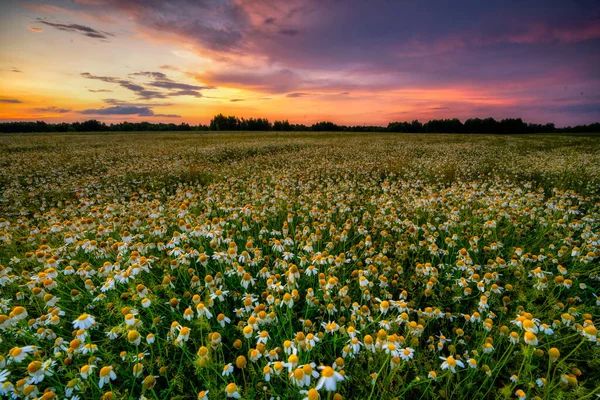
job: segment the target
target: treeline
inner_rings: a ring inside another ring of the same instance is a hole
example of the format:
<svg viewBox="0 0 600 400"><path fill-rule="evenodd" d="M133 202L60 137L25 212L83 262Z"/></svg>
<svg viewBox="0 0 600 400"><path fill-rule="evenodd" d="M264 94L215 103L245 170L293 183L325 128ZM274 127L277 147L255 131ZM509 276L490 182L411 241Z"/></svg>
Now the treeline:
<svg viewBox="0 0 600 400"><path fill-rule="evenodd" d="M492 118L470 118L463 122L458 119L436 119L423 123L416 120L409 122L391 122L386 126L361 125L353 126L340 125L327 121L319 122L311 125L293 124L286 120L270 122L267 118L241 118L221 114L214 116L209 125L172 124L141 122L124 122L108 125L95 119L81 122L51 124L42 121L30 122L16 122L0 123L0 133L38 132L61 132L140 131L300 131L379 132L426 133L479 133L502 134L566 132L564 133L583 133L600 132L600 123L556 128L553 123L541 124L526 123L520 118L510 118L499 120Z"/></svg>
<svg viewBox="0 0 600 400"><path fill-rule="evenodd" d="M108 125L103 122L95 120L88 120L83 122L63 123L59 123L53 124L42 121L30 122L16 122L0 123L0 132L4 133L39 132L91 132L114 131L126 131L130 132L137 131L179 131L208 130L208 126L198 125L200 126L191 126L187 123L175 124L171 123L167 124L161 123L139 122L134 123L130 122L124 122Z"/></svg>

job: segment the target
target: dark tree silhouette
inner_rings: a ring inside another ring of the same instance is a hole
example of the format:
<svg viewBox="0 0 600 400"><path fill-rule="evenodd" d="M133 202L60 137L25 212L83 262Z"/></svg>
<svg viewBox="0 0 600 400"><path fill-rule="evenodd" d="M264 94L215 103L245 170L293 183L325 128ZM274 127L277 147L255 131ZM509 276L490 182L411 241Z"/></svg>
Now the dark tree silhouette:
<svg viewBox="0 0 600 400"><path fill-rule="evenodd" d="M386 127L361 125L355 126L338 125L329 121L322 121L309 126L302 124L292 124L287 120L271 122L265 118L239 118L235 116L225 116L219 113L211 120L209 125L198 125L194 126L184 123L178 125L173 123L123 122L109 125L96 120L89 120L80 122L51 124L43 121L29 122L12 122L0 123L0 133L59 132L82 132L119 131L127 132L176 131L288 131L371 132L426 133L462 133L503 134L538 133L551 133L555 132L572 133L600 133L600 123L556 128L553 123L541 124L526 123L520 118L509 118L498 121L493 118L469 118L464 123L457 119L434 119L423 124L417 120L410 122L390 122Z"/></svg>

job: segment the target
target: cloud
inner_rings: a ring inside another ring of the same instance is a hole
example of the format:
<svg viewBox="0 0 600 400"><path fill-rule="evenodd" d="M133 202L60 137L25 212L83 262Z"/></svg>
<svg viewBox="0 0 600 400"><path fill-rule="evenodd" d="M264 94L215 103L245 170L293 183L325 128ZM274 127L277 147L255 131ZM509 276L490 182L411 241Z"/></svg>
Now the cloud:
<svg viewBox="0 0 600 400"><path fill-rule="evenodd" d="M105 11L109 10L126 15L133 21L145 29L147 33L153 34L162 32L162 36L170 36L188 41L200 47L216 52L231 51L244 46L244 32L251 28L250 17L242 5L233 0L212 1L176 0L167 2L160 0L74 0L78 4Z"/></svg>
<svg viewBox="0 0 600 400"><path fill-rule="evenodd" d="M40 108L36 108L35 110L36 112L47 113L61 113L59 114L67 113L71 111L71 109L66 109L60 108L53 106L49 106L51 107Z"/></svg>
<svg viewBox="0 0 600 400"><path fill-rule="evenodd" d="M116 84L135 93L139 97L144 99L161 98L165 98L168 96L160 91L151 90L127 80L114 77L98 76L86 72L81 74L81 76L87 79L98 80L108 83Z"/></svg>
<svg viewBox="0 0 600 400"><path fill-rule="evenodd" d="M315 94L299 92L293 92L295 93L290 93L286 94L286 97L291 98L297 98L309 96L314 95Z"/></svg>
<svg viewBox="0 0 600 400"><path fill-rule="evenodd" d="M246 100L244 99L238 98L234 98L229 100L231 101L229 102L241 102Z"/></svg>
<svg viewBox="0 0 600 400"><path fill-rule="evenodd" d="M591 103L589 104L576 104L570 105L556 106L552 107L552 111L561 112L572 114L572 113L577 114L590 114L596 117L600 115L600 103Z"/></svg>
<svg viewBox="0 0 600 400"><path fill-rule="evenodd" d="M148 107L162 107L171 106L174 104L172 103L158 103L154 102L150 103L138 102L130 102L116 99L112 98L108 98L101 100L105 103L111 105L127 106Z"/></svg>
<svg viewBox="0 0 600 400"><path fill-rule="evenodd" d="M80 113L86 115L129 115L150 116L154 115L153 111L148 107L122 106L117 106L113 107L99 109L89 109L81 111Z"/></svg>
<svg viewBox="0 0 600 400"><path fill-rule="evenodd" d="M100 10L98 10L99 12L92 13L87 10L76 10L48 4L28 4L26 3L22 5L28 9L45 14L64 14L74 18L87 20L89 21L107 23L114 23L118 21L107 13Z"/></svg>
<svg viewBox="0 0 600 400"><path fill-rule="evenodd" d="M219 86L223 86L242 87L262 92L275 93L283 93L291 91L297 88L302 82L301 76L297 73L288 69L283 69L271 71L259 71L247 69L235 69L231 68L212 71L206 71L195 76L199 80Z"/></svg>
<svg viewBox="0 0 600 400"><path fill-rule="evenodd" d="M199 95L198 90L210 89L214 89L214 86L200 86L181 83L176 82L170 81L155 81L148 84L149 86L171 90L175 90L184 91L188 92L188 94L193 95Z"/></svg>
<svg viewBox="0 0 600 400"><path fill-rule="evenodd" d="M23 103L23 102L17 99L0 99L0 103L16 104L20 104Z"/></svg>
<svg viewBox="0 0 600 400"><path fill-rule="evenodd" d="M281 34L289 36L295 36L299 34L300 32L299 30L293 29L280 29L279 32Z"/></svg>
<svg viewBox="0 0 600 400"><path fill-rule="evenodd" d="M181 115L175 114L156 114L153 116L157 117L174 118L181 118Z"/></svg>
<svg viewBox="0 0 600 400"><path fill-rule="evenodd" d="M104 89L88 89L88 91L94 93L98 93L113 92L112 90Z"/></svg>
<svg viewBox="0 0 600 400"><path fill-rule="evenodd" d="M139 72L129 74L129 75L134 77L139 76L147 77L159 80L168 80L167 75L163 73L159 72L143 71Z"/></svg>
<svg viewBox="0 0 600 400"><path fill-rule="evenodd" d="M503 36L499 36L498 41L505 41L510 43L523 44L531 44L557 42L568 44L584 41L598 39L600 38L600 23L584 23L571 26L553 26L543 23L534 24L526 27L524 31L509 33Z"/></svg>
<svg viewBox="0 0 600 400"><path fill-rule="evenodd" d="M418 57L474 47L496 46L500 44L557 43L574 43L599 39L600 25L596 19L589 17L600 11L598 5L584 0L577 6L543 7L547 4L541 0L534 0L511 6L501 1L491 1L481 6L466 6L460 10L445 0L433 0L427 8L410 1L379 2L376 7L364 0L332 1L296 0L283 3L252 0L242 2L234 0L207 1L175 0L73 0L91 12L110 12L126 16L150 37L187 44L202 55L213 52L224 59L234 60L239 56L263 59L287 69L301 68L336 70L348 67L352 64L385 69L404 66L400 63L408 57ZM295 38L301 31L295 27L301 27L303 41Z"/></svg>
<svg viewBox="0 0 600 400"><path fill-rule="evenodd" d="M62 31L69 32L77 33L91 38L108 40L110 37L114 37L115 35L111 33L97 30L88 26L77 24L63 24L50 22L42 19L38 17L37 22L45 25L50 26Z"/></svg>
<svg viewBox="0 0 600 400"><path fill-rule="evenodd" d="M153 111L148 107L122 106L116 106L112 107L98 109L89 109L81 111L80 113L86 115L127 115L150 116L154 116Z"/></svg>
<svg viewBox="0 0 600 400"><path fill-rule="evenodd" d="M145 117L181 118L181 116L177 114L155 114L151 106L147 105L139 105L131 104L112 99L106 99L105 102L115 104L115 106L97 109L87 109L79 112L80 114L87 115L135 115Z"/></svg>
<svg viewBox="0 0 600 400"><path fill-rule="evenodd" d="M180 71L180 69L178 67L170 65L162 65L158 67L161 69L162 69L174 71Z"/></svg>
<svg viewBox="0 0 600 400"><path fill-rule="evenodd" d="M34 27L28 26L27 28L31 31L38 33L44 32L43 31L43 29L38 27Z"/></svg>
<svg viewBox="0 0 600 400"><path fill-rule="evenodd" d="M213 85L244 89L263 93L280 94L292 92L329 94L348 93L352 90L389 90L393 88L390 82L382 81L380 76L377 80L361 78L360 74L347 74L341 71L334 75L328 74L324 78L309 72L305 75L290 69L273 69L261 70L257 68L248 68L232 67L205 71L192 76L201 81Z"/></svg>
<svg viewBox="0 0 600 400"><path fill-rule="evenodd" d="M185 89L183 90L179 90L171 92L170 92L169 96L191 96L199 98L203 97L203 94L195 90L189 89Z"/></svg>
<svg viewBox="0 0 600 400"><path fill-rule="evenodd" d="M130 74L131 77L145 77L153 80L145 85L152 87L169 90L169 96L185 96L183 95L198 97L198 98L204 96L199 92L202 90L216 88L213 86L200 86L177 82L167 77L167 75L161 72L145 71Z"/></svg>

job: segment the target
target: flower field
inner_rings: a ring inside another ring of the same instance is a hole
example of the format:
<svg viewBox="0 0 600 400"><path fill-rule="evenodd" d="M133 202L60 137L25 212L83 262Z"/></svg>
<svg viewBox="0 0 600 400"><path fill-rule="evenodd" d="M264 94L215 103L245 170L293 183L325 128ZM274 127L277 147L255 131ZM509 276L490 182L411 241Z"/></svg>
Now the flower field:
<svg viewBox="0 0 600 400"><path fill-rule="evenodd" d="M0 397L55 399L171 399L285 399L502 398L577 399L596 398L600 391L600 141L597 136L525 135L506 136L325 133L199 133L193 134L134 133L78 135L5 135L0 140Z"/></svg>

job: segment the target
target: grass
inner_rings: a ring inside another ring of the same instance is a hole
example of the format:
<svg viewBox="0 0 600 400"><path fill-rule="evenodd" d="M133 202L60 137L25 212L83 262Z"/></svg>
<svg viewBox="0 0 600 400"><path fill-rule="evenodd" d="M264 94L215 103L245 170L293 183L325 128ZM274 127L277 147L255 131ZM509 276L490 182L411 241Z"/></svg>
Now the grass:
<svg viewBox="0 0 600 400"><path fill-rule="evenodd" d="M18 398L200 398L365 399L422 398L593 398L600 393L598 321L600 266L600 143L595 135L465 135L287 132L113 133L4 135L0 142L0 395ZM331 386L323 384L334 370Z"/></svg>

